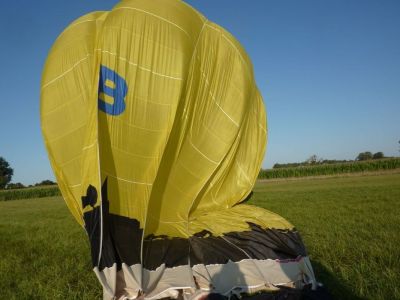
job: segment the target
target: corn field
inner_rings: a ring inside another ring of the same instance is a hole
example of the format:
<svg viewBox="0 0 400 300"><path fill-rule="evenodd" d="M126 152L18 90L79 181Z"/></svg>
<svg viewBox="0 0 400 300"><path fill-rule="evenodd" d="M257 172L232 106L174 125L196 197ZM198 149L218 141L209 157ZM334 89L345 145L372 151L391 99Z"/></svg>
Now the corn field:
<svg viewBox="0 0 400 300"><path fill-rule="evenodd" d="M400 158L391 158L389 159L384 159L355 162L350 162L334 164L322 164L318 165L302 166L290 168L285 168L261 170L258 177L260 179L269 179L278 178L299 177L314 176L327 175L331 175L347 173L369 172L371 171L388 170L400 168Z"/></svg>
<svg viewBox="0 0 400 300"><path fill-rule="evenodd" d="M59 192L58 186L52 186L50 187L41 187L29 188L10 190L6 190L0 191L0 201L4 201L21 199L36 198L40 198L60 195L60 190Z"/></svg>

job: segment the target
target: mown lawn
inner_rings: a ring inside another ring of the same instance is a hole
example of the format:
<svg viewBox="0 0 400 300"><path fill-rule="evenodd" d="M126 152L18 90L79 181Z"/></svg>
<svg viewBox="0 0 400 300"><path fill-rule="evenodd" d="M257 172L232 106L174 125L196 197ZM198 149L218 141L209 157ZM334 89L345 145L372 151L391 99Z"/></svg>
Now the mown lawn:
<svg viewBox="0 0 400 300"><path fill-rule="evenodd" d="M337 299L400 299L400 174L336 178L271 182L258 182L251 203L273 211L283 216L296 226L301 233L316 271L317 279L325 285Z"/></svg>
<svg viewBox="0 0 400 300"><path fill-rule="evenodd" d="M0 202L0 299L101 299L102 291L91 266L88 240L83 230L75 221L70 214L61 197L53 197L49 198L31 199Z"/></svg>
<svg viewBox="0 0 400 300"><path fill-rule="evenodd" d="M280 214L293 223L302 234L318 278L329 289L336 299L400 299L400 174L389 175L300 180L290 181L258 182L251 203L261 206ZM83 230L75 222L60 197L0 202L0 299L100 299L102 295L100 285L91 269L89 244Z"/></svg>

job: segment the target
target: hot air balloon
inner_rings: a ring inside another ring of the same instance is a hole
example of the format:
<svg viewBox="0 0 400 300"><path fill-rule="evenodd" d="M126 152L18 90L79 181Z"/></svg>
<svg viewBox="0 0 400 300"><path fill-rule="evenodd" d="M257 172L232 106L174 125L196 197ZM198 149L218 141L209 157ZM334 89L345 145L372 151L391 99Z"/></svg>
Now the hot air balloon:
<svg viewBox="0 0 400 300"><path fill-rule="evenodd" d="M260 291L286 293L288 288L299 290L317 285L302 239L292 225L282 217L267 210L243 203L251 195L265 152L267 132L264 103L256 85L250 60L237 39L181 0L123 0L108 12L93 12L81 17L68 26L55 42L49 54L44 68L41 86L41 127L49 158L65 202L78 223L84 227L90 240L93 269L103 287L103 299L157 299L182 296L195 297L200 291L227 295Z"/></svg>

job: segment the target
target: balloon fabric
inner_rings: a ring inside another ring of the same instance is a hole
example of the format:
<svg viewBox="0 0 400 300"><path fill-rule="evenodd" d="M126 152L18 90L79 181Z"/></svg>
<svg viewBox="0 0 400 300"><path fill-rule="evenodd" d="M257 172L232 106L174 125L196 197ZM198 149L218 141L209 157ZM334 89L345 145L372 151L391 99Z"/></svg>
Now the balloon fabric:
<svg viewBox="0 0 400 300"><path fill-rule="evenodd" d="M272 292L282 291L282 287L300 290L308 286L315 287L316 282L306 251L298 233L290 223L275 213L243 203L249 196L255 183L264 156L267 136L266 114L262 98L256 85L251 62L240 44L232 35L180 0L123 0L108 12L92 12L76 20L64 30L53 45L44 68L41 86L41 126L49 158L65 202L78 223L84 227L90 240L93 268L103 287L104 299L158 299L166 297L195 297L199 291L221 294L227 296L239 293L251 293L261 290Z"/></svg>

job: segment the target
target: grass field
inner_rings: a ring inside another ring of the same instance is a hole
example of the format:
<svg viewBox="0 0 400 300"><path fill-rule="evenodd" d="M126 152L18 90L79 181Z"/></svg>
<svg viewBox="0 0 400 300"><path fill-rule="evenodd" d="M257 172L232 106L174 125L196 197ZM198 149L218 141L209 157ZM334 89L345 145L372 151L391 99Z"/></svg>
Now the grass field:
<svg viewBox="0 0 400 300"><path fill-rule="evenodd" d="M318 280L325 284L336 299L400 299L400 173L386 175L288 181L258 182L251 203L264 207L283 216L296 225L302 235L309 252ZM100 285L91 269L89 245L83 230L76 224L60 197L0 202L0 299L101 299Z"/></svg>
<svg viewBox="0 0 400 300"><path fill-rule="evenodd" d="M294 224L301 233L310 255L318 280L327 286L336 299L400 299L400 174L387 175L320 179L308 180L264 182L256 184L254 197L251 203L273 211L283 216Z"/></svg>

